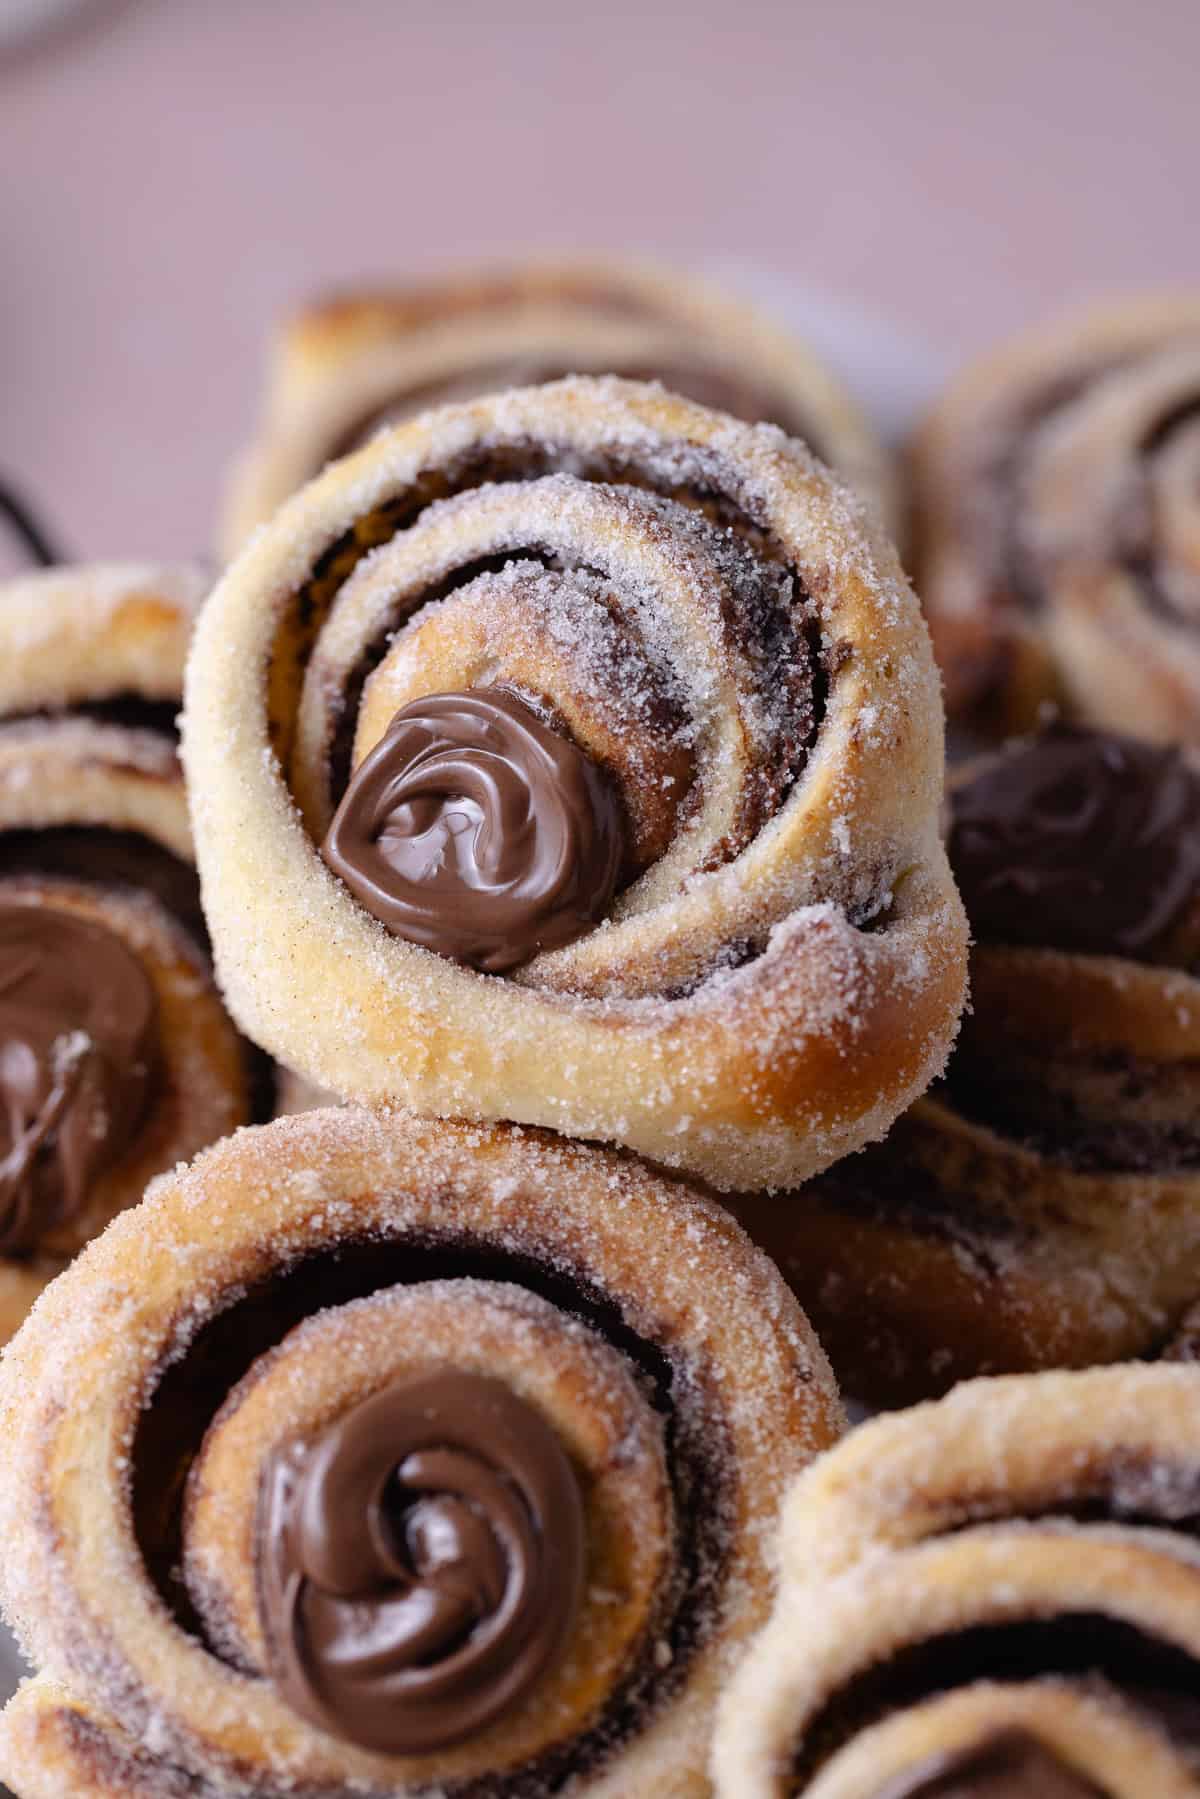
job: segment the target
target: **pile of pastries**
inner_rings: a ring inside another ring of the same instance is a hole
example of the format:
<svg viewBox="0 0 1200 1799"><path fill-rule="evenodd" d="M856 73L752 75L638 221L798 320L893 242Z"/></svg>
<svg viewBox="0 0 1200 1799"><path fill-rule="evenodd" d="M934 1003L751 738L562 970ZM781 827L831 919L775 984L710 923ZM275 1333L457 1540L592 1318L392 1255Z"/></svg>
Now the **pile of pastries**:
<svg viewBox="0 0 1200 1799"><path fill-rule="evenodd" d="M1067 321L968 369L902 453L889 454L818 359L751 307L670 272L575 263L491 271L311 306L280 330L257 440L233 473L214 567L63 566L21 507L12 523L45 568L0 585L0 1596L34 1672L0 1715L0 1775L22 1799L1173 1799L1200 1794L1200 304L1148 303ZM840 1391L882 1416L847 1434Z"/></svg>

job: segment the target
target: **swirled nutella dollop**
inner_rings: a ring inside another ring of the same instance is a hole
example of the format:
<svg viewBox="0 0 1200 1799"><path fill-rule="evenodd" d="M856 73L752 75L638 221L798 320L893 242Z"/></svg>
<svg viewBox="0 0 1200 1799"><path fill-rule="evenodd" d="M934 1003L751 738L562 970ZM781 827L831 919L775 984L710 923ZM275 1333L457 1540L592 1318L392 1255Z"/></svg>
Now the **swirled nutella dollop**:
<svg viewBox="0 0 1200 1799"><path fill-rule="evenodd" d="M950 858L974 932L981 939L1139 958L1149 957L1200 893L1200 776L1179 750L1068 726L1055 726L1032 742L1000 755L951 797Z"/></svg>
<svg viewBox="0 0 1200 1799"><path fill-rule="evenodd" d="M312 1442L293 1441L275 1454L265 1473L260 1502L260 1594L271 1673L292 1706L328 1732L370 1750L417 1756L468 1740L525 1698L560 1653L572 1629L582 1597L586 1558L583 1505L578 1482L559 1440L542 1417L500 1381L453 1370L437 1370L393 1385L354 1408Z"/></svg>
<svg viewBox="0 0 1200 1799"><path fill-rule="evenodd" d="M94 1177L121 1154L140 1127L161 1065L155 992L140 961L121 939L99 924L48 906L0 902L0 1254L31 1251L48 1232L80 1213Z"/></svg>
<svg viewBox="0 0 1200 1799"><path fill-rule="evenodd" d="M423 697L397 712L383 738L354 773L321 849L326 862L365 907L394 934L489 973L505 972L544 949L562 946L588 931L609 908L623 852L619 802L606 776L571 740L549 727L515 692L496 687Z"/></svg>
<svg viewBox="0 0 1200 1799"><path fill-rule="evenodd" d="M1107 1799L1102 1789L1064 1763L1058 1755L1023 1730L1013 1729L999 1732L987 1740L965 1750L935 1757L921 1768L886 1785L876 1799Z"/></svg>

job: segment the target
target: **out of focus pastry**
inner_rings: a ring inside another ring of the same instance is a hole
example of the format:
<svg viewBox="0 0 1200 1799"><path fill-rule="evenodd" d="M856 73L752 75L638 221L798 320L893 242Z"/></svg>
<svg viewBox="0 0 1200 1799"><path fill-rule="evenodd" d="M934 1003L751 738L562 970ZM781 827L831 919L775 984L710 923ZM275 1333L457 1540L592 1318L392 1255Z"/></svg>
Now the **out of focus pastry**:
<svg viewBox="0 0 1200 1799"><path fill-rule="evenodd" d="M864 1426L799 1480L787 1503L780 1537L781 1585L773 1620L741 1667L722 1703L715 1758L719 1799L1180 1799L1200 1794L1200 1563L1195 1542L1200 1503L1200 1370L1132 1367L968 1383L943 1401Z"/></svg>
<svg viewBox="0 0 1200 1799"><path fill-rule="evenodd" d="M946 1077L899 1122L887 1139L796 1194L732 1201L750 1232L776 1255L823 1333L850 1390L881 1404L929 1395L970 1374L1103 1362L1156 1354L1200 1293L1200 772L1191 753L1065 725L961 770L951 785L949 851L975 934L971 1005Z"/></svg>
<svg viewBox="0 0 1200 1799"><path fill-rule="evenodd" d="M887 455L842 385L806 346L752 306L677 270L614 261L542 263L470 271L393 288L354 292L300 310L280 330L274 345L258 439L241 459L230 488L221 546L231 558L252 531L330 460L358 448L381 430L443 403L580 374L614 374L650 381L746 420L772 422L803 442L882 508L891 529L897 526L895 492Z"/></svg>
<svg viewBox="0 0 1200 1799"><path fill-rule="evenodd" d="M1021 338L975 363L951 385L917 438L913 456L917 580L945 676L950 721L975 736L1001 736L1031 728L1048 702L1083 722L1158 739L1200 745L1200 297L1139 302L1084 312Z"/></svg>
<svg viewBox="0 0 1200 1799"><path fill-rule="evenodd" d="M270 1075L228 1017L211 972L174 726L187 644L206 581L192 568L105 566L48 571L0 585L0 1341L10 1335L38 1291L115 1213L140 1199L148 1179L252 1117Z"/></svg>

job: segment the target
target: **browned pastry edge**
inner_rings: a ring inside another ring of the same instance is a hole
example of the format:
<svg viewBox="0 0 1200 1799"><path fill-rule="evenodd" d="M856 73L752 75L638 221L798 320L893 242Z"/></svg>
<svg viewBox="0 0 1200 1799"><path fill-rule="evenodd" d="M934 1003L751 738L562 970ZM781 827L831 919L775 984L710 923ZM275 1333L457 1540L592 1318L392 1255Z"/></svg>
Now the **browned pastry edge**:
<svg viewBox="0 0 1200 1799"><path fill-rule="evenodd" d="M225 557L231 559L286 498L331 459L360 444L373 419L381 422L407 397L409 414L449 401L575 374L618 374L662 382L703 404L782 425L877 503L894 534L902 521L888 456L836 377L795 337L756 308L691 275L638 262L582 258L463 270L427 281L338 295L303 308L282 324L273 344L258 440L240 458L230 483L220 537Z"/></svg>
<svg viewBox="0 0 1200 1799"><path fill-rule="evenodd" d="M932 1768L1015 1730L1106 1799L1193 1799L1200 1782L1200 1549L1200 1395L1193 1370L1124 1367L966 1383L942 1402L867 1424L802 1476L789 1495L780 1532L781 1578L775 1614L724 1696L714 1748L720 1799L880 1799L881 1794L927 1795L920 1779Z"/></svg>
<svg viewBox="0 0 1200 1799"><path fill-rule="evenodd" d="M621 1308L613 1340L626 1354L665 1357L672 1370L673 1474L685 1494L705 1458L704 1505L685 1554L699 1556L679 1603L716 1609L652 1665L649 1714L639 1729L622 1720L585 1789L611 1798L700 1788L707 1711L745 1634L762 1615L770 1579L760 1553L782 1482L835 1434L839 1415L821 1353L775 1275L719 1210L621 1158L518 1131L382 1120L347 1109L298 1117L227 1139L183 1174L161 1180L139 1215L125 1214L46 1295L0 1370L0 1405L11 1452L0 1478L5 1540L23 1545L0 1570L6 1601L43 1676L0 1724L0 1775L21 1784L31 1733L40 1728L102 1793L108 1752L70 1735L52 1682L65 1680L119 1757L123 1728L145 1757L147 1793L191 1792L171 1771L183 1767L198 1793L223 1786L273 1795L286 1778L312 1794L342 1792L351 1769L371 1794L423 1790L434 1768L365 1757L307 1727L260 1682L238 1674L170 1620L152 1580L162 1529L163 1574L180 1559L151 1473L181 1431L190 1441L202 1367L215 1374L227 1352L253 1360L246 1321L286 1330L290 1305L313 1306L285 1272L297 1259L325 1253L315 1304L335 1302L412 1271L414 1253L444 1276L447 1241L461 1233L495 1246L506 1278L540 1284L597 1319ZM518 1783L468 1779L462 1791L531 1793L561 1783L572 1760ZM280 1280L255 1314L243 1294L274 1268ZM444 1780L470 1771L448 1751L433 1765ZM117 1472L133 1461L134 1494ZM718 1286L724 1298L719 1314L706 1306Z"/></svg>
<svg viewBox="0 0 1200 1799"><path fill-rule="evenodd" d="M1048 703L1089 722L1169 741L1200 742L1200 652L1194 628L1197 428L1200 411L1200 302L1182 295L1133 299L1065 317L1027 333L975 362L952 382L917 435L911 450L916 575L945 677L949 717L986 741L1031 729Z"/></svg>
<svg viewBox="0 0 1200 1799"><path fill-rule="evenodd" d="M299 492L230 570L206 609L190 664L185 740L206 902L225 989L245 1029L312 1080L370 1103L402 1102L435 1114L508 1117L627 1146L726 1187L792 1182L879 1133L945 1059L961 996L963 925L934 833L941 743L936 693L919 618L892 554L870 524L799 448L646 387L580 380L441 410L379 439ZM531 537L585 579L599 557L617 594L632 569L633 613L648 582L660 598L652 617L687 642L704 695L705 775L697 828L713 831L712 855L697 868L672 850L620 897L614 916L573 945L538 956L512 980L479 977L386 932L328 874L309 835L323 836L369 688L410 653L410 632L393 635L414 605L464 574L469 586L416 615L415 696L487 683L488 649L447 626L479 584L518 580ZM783 680L761 681L779 646L733 629L739 603L796 630L811 605L814 732L802 775L749 764L748 792L767 796L728 843L710 820L726 765L712 747L752 737L755 706L800 704ZM730 611L717 628L702 608L718 540ZM379 623L384 660L364 668L360 626ZM791 608L752 596L795 575ZM248 937L244 921L269 903L273 931ZM739 667L748 661L754 705L739 699Z"/></svg>

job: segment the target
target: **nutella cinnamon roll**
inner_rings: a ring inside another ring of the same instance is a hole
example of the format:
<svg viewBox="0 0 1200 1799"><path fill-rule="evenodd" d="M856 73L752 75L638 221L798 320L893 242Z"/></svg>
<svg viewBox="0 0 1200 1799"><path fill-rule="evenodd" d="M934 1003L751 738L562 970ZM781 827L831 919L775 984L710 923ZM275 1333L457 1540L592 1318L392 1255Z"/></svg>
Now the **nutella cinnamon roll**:
<svg viewBox="0 0 1200 1799"><path fill-rule="evenodd" d="M1112 1361L1156 1353L1200 1293L1200 770L1189 752L1060 725L959 772L950 789L949 852L974 931L972 1006L945 1078L899 1122L887 1140L786 1200L749 1199L734 1206L752 1234L776 1253L827 1340L850 1389L879 1404L927 1396L968 1375Z"/></svg>
<svg viewBox="0 0 1200 1799"><path fill-rule="evenodd" d="M1193 1369L1127 1367L968 1383L941 1402L864 1426L798 1482L785 1507L780 1539L782 1574L774 1616L722 1699L715 1744L716 1790L725 1799L1104 1799L1193 1799L1200 1790L1200 1377Z"/></svg>
<svg viewBox="0 0 1200 1799"><path fill-rule="evenodd" d="M378 433L438 405L579 374L611 374L660 383L692 400L751 422L770 421L800 440L880 507L894 531L899 513L887 455L842 385L807 348L757 309L681 272L625 263L580 261L476 270L409 286L347 294L301 309L282 326L275 341L258 440L240 461L230 484L221 547L231 559L255 529L329 461L357 449Z"/></svg>
<svg viewBox="0 0 1200 1799"><path fill-rule="evenodd" d="M981 736L1031 729L1047 701L1085 723L1200 746L1200 299L1142 302L1073 317L1016 341L971 368L952 385L917 439L913 457L917 580L945 676L950 719Z"/></svg>
<svg viewBox="0 0 1200 1799"><path fill-rule="evenodd" d="M217 993L210 968L174 726L186 649L204 583L198 570L116 566L51 571L0 584L0 1341L10 1336L37 1292L116 1212L140 1199L147 1180L251 1117L261 1058L240 1038Z"/></svg>
<svg viewBox="0 0 1200 1799"><path fill-rule="evenodd" d="M158 1183L139 1212L119 1219L43 1297L0 1369L0 1527L6 1546L0 1591L38 1674L0 1718L0 1776L28 1794L226 1794L232 1799L432 1794L652 1796L703 1792L713 1707L736 1658L768 1612L773 1575L766 1554L785 1484L839 1433L841 1413L824 1356L776 1273L718 1208L623 1157L521 1131L379 1118L345 1107L242 1132Z"/></svg>
<svg viewBox="0 0 1200 1799"><path fill-rule="evenodd" d="M797 1180L879 1133L942 1066L962 1001L966 931L936 827L943 749L936 677L916 605L887 542L801 447L642 385L583 379L443 409L376 440L297 495L229 570L204 612L189 669L185 746L206 908L228 1002L250 1036L313 1081L362 1102L399 1102L423 1113L512 1120L624 1145L722 1186Z"/></svg>

